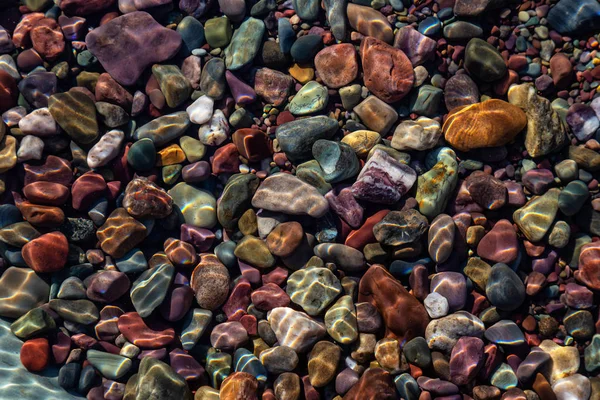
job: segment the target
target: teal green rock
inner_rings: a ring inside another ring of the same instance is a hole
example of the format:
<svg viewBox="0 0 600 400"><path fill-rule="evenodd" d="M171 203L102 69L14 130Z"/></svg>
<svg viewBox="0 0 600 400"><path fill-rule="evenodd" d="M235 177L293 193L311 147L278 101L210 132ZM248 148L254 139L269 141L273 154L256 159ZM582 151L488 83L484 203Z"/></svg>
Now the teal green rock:
<svg viewBox="0 0 600 400"><path fill-rule="evenodd" d="M293 0L292 4L298 15L302 20L311 21L316 20L318 17L320 9L320 1L316 0Z"/></svg>
<svg viewBox="0 0 600 400"><path fill-rule="evenodd" d="M251 63L259 51L262 44L265 31L265 27L263 21L255 18L249 17L240 26L234 33L229 45L224 51L226 67L230 70L237 70Z"/></svg>
<svg viewBox="0 0 600 400"><path fill-rule="evenodd" d="M24 2L28 9L33 12L41 11L48 6L51 2L51 0L25 0Z"/></svg>
<svg viewBox="0 0 600 400"><path fill-rule="evenodd" d="M174 164L172 165L164 166L161 171L161 174L163 182L168 185L172 185L176 183L180 176L183 166L180 164Z"/></svg>
<svg viewBox="0 0 600 400"><path fill-rule="evenodd" d="M155 146L161 146L181 136L191 125L187 112L183 111L182 111L162 116L154 119L136 130L132 139L139 140L144 138L148 138L152 140Z"/></svg>
<svg viewBox="0 0 600 400"><path fill-rule="evenodd" d="M27 340L35 336L42 335L56 328L55 320L45 311L41 308L36 308L31 310L12 323L10 327L11 330L14 335L23 340Z"/></svg>
<svg viewBox="0 0 600 400"><path fill-rule="evenodd" d="M184 350L188 351L194 348L204 333L212 320L213 314L210 310L207 310L198 308L194 308L188 312L183 321L181 340L182 346Z"/></svg>
<svg viewBox="0 0 600 400"><path fill-rule="evenodd" d="M215 18L210 19L205 22L205 34L207 43L209 44L211 48L224 48L230 43L233 33L230 21L226 16Z"/></svg>
<svg viewBox="0 0 600 400"><path fill-rule="evenodd" d="M343 344L349 344L355 342L358 337L358 330L356 310L351 296L345 295L336 301L326 312L324 318L325 325L328 333L336 342Z"/></svg>
<svg viewBox="0 0 600 400"><path fill-rule="evenodd" d="M217 223L216 200L210 192L200 189L186 183L180 182L167 192L173 199L174 205L178 206L184 218L186 223L198 227L210 229L214 227Z"/></svg>
<svg viewBox="0 0 600 400"><path fill-rule="evenodd" d="M132 360L122 356L91 349L87 351L87 359L91 365L98 370L103 377L113 380L118 379L125 375L132 367Z"/></svg>
<svg viewBox="0 0 600 400"><path fill-rule="evenodd" d="M451 149L445 148L437 153L437 163L426 173L418 177L417 186L416 199L419 205L419 211L424 215L431 219L443 212L451 195L456 187L458 180L458 164L454 153Z"/></svg>
<svg viewBox="0 0 600 400"><path fill-rule="evenodd" d="M201 22L192 16L185 16L177 26L176 31L181 35L182 41L182 45L179 53L183 56L187 56L191 54L192 50L200 48L205 44L205 29Z"/></svg>
<svg viewBox="0 0 600 400"><path fill-rule="evenodd" d="M330 183L334 183L342 181L357 175L360 170L360 163L352 147L344 143L321 139L315 142L312 150L315 160L317 160L324 173L323 178Z"/></svg>
<svg viewBox="0 0 600 400"><path fill-rule="evenodd" d="M402 399L411 400L418 400L421 394L421 390L416 381L409 373L404 373L395 377L394 380L395 386L398 393Z"/></svg>
<svg viewBox="0 0 600 400"><path fill-rule="evenodd" d="M409 107L412 113L429 117L435 117L438 113L439 105L441 101L443 93L442 89L429 85L423 85L418 88L418 90L412 95Z"/></svg>
<svg viewBox="0 0 600 400"><path fill-rule="evenodd" d="M143 252L139 249L134 248L124 255L123 257L115 259L115 263L118 270L125 273L136 273L144 271L148 268L148 264Z"/></svg>
<svg viewBox="0 0 600 400"><path fill-rule="evenodd" d="M319 164L318 160L311 160L297 166L296 175L298 178L314 187L323 195L324 195L332 189L331 184L326 181L324 177L325 173Z"/></svg>
<svg viewBox="0 0 600 400"><path fill-rule="evenodd" d="M235 351L233 360L234 370L236 372L244 372L249 374L255 377L260 385L262 386L266 383L267 379L267 371L264 366L261 362L252 352L244 348L240 348Z"/></svg>
<svg viewBox="0 0 600 400"><path fill-rule="evenodd" d="M589 339L594 335L595 331L594 319L591 312L587 310L570 310L563 318L563 323L568 334L578 341L585 341Z"/></svg>
<svg viewBox="0 0 600 400"><path fill-rule="evenodd" d="M569 265L573 268L577 268L582 247L587 244L592 242L592 238L588 235L580 232L575 234L573 242L569 245L567 254L571 256L567 258L568 265Z"/></svg>
<svg viewBox="0 0 600 400"><path fill-rule="evenodd" d="M579 180L575 180L567 184L567 185L560 193L558 200L558 206L562 213L568 216L572 216L579 212L588 199L589 197L589 191L587 185L583 182Z"/></svg>
<svg viewBox="0 0 600 400"><path fill-rule="evenodd" d="M296 94L291 101L289 105L289 111L296 116L301 116L315 113L324 109L327 105L329 97L327 88L315 81L310 81L303 86Z"/></svg>
<svg viewBox="0 0 600 400"><path fill-rule="evenodd" d="M210 348L206 357L206 369L211 381L213 387L218 389L226 378L230 375L231 371L232 358L230 354L224 352L220 352L213 348Z"/></svg>
<svg viewBox="0 0 600 400"><path fill-rule="evenodd" d="M513 219L516 224L529 241L534 242L540 242L553 224L558 208L558 201L561 190L552 188L542 196L536 197L532 199L521 208L516 210L513 214Z"/></svg>
<svg viewBox="0 0 600 400"><path fill-rule="evenodd" d="M229 118L229 123L236 129L247 128L251 127L254 122L252 113L244 108L239 108L233 112Z"/></svg>
<svg viewBox="0 0 600 400"><path fill-rule="evenodd" d="M156 160L156 150L153 141L149 138L142 138L132 144L127 154L127 162L135 171L149 171L155 166Z"/></svg>
<svg viewBox="0 0 600 400"><path fill-rule="evenodd" d="M192 92L192 88L190 82L176 65L167 65L155 64L152 68L152 73L158 82L162 93L165 97L168 106L174 108L179 106L189 98Z"/></svg>
<svg viewBox="0 0 600 400"><path fill-rule="evenodd" d="M516 375L512 368L506 363L502 363L493 373L490 378L490 383L494 386L498 387L502 390L507 390L516 387L518 384L518 380Z"/></svg>
<svg viewBox="0 0 600 400"><path fill-rule="evenodd" d="M133 282L130 294L132 303L139 315L143 318L147 317L162 303L166 296L175 272L175 267L165 259L163 263L151 269L146 270L140 275L138 279Z"/></svg>
<svg viewBox="0 0 600 400"><path fill-rule="evenodd" d="M506 63L497 49L486 41L478 38L473 38L468 43L465 50L465 62L464 66L471 75L476 77L485 82L492 82L501 79L505 75L507 70Z"/></svg>
<svg viewBox="0 0 600 400"><path fill-rule="evenodd" d="M584 361L586 372L594 373L600 369L600 335L597 334L592 337L591 343L585 348L584 355Z"/></svg>
<svg viewBox="0 0 600 400"><path fill-rule="evenodd" d="M323 115L319 116L310 117L285 123L279 126L276 131L276 137L282 151L284 151L287 157L294 162L305 161L312 158L312 147L315 142L320 139L329 139L336 133L339 128L338 121Z"/></svg>
<svg viewBox="0 0 600 400"><path fill-rule="evenodd" d="M342 287L338 278L329 270L325 268L315 267L308 267L294 272L289 277L287 283L286 291L292 301L299 306L308 314L312 316L318 315L328 307L342 291Z"/></svg>
<svg viewBox="0 0 600 400"><path fill-rule="evenodd" d="M99 318L99 313L97 308L94 303L88 300L71 300L53 299L48 303L50 308L58 314L62 318L68 321L86 325L94 324Z"/></svg>
<svg viewBox="0 0 600 400"><path fill-rule="evenodd" d="M259 178L253 174L237 174L228 179L217 207L217 217L220 224L227 229L233 229L237 226L237 222L244 212L251 207L251 200L260 183Z"/></svg>
<svg viewBox="0 0 600 400"><path fill-rule="evenodd" d="M144 357L140 363L138 373L129 378L126 386L124 398L132 400L167 400L171 399L186 400L193 400L193 396L184 377L175 372L169 365L153 357Z"/></svg>

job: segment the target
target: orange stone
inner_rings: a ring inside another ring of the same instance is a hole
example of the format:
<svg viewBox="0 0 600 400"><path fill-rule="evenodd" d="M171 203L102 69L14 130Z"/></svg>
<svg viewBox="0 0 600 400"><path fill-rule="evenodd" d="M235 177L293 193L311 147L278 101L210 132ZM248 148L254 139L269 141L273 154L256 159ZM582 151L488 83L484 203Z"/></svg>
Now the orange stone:
<svg viewBox="0 0 600 400"><path fill-rule="evenodd" d="M258 382L254 376L248 373L242 372L235 372L230 375L223 381L220 391L219 398L222 400L257 400Z"/></svg>
<svg viewBox="0 0 600 400"><path fill-rule="evenodd" d="M67 261L69 247L67 238L60 232L50 232L30 241L24 245L21 252L26 264L35 271L39 273L46 273L55 272L63 269Z"/></svg>
<svg viewBox="0 0 600 400"><path fill-rule="evenodd" d="M304 237L303 229L301 224L297 222L286 222L278 225L267 235L266 243L270 252L275 255L281 257L288 257L299 247Z"/></svg>
<svg viewBox="0 0 600 400"><path fill-rule="evenodd" d="M186 156L184 152L178 144L173 144L157 152L157 159L156 166L166 166L170 165L179 164L186 160Z"/></svg>
<svg viewBox="0 0 600 400"><path fill-rule="evenodd" d="M482 102L454 108L448 115L442 127L446 141L453 147L461 151L468 151L473 149L502 146L512 141L527 125L527 118L525 114L519 107L498 99L493 99Z"/></svg>
<svg viewBox="0 0 600 400"><path fill-rule="evenodd" d="M104 224L100 227L96 233L98 240L103 251L114 257L123 257L126 253L132 249L144 239L146 235L146 227L141 223L129 215L124 208L116 208L109 216Z"/></svg>
<svg viewBox="0 0 600 400"><path fill-rule="evenodd" d="M13 193L13 197L15 201L15 204L23 216L26 221L37 227L55 227L59 226L64 222L65 216L63 210L57 207L41 205L37 205L25 200L17 193Z"/></svg>
<svg viewBox="0 0 600 400"><path fill-rule="evenodd" d="M154 321L150 318L147 323L137 312L128 312L118 317L118 329L128 341L142 348L149 349L158 349L167 346L175 340L175 333L174 329L158 321Z"/></svg>
<svg viewBox="0 0 600 400"><path fill-rule="evenodd" d="M48 340L45 338L34 338L36 339L27 340L23 345L20 352L20 360L23 366L30 372L39 372L45 369L49 362L50 354L50 348Z"/></svg>
<svg viewBox="0 0 600 400"><path fill-rule="evenodd" d="M58 57L65 50L65 40L61 29L57 22L50 18L43 18L35 23L30 32L30 35L33 47L41 56L50 61Z"/></svg>
<svg viewBox="0 0 600 400"><path fill-rule="evenodd" d="M69 188L63 185L58 183L39 181L40 182L35 182L28 185L23 188L23 192L29 201L36 204L59 206L64 205L70 195Z"/></svg>
<svg viewBox="0 0 600 400"><path fill-rule="evenodd" d="M232 136L232 140L240 154L245 158L251 162L257 162L273 154L272 143L268 136L261 130L249 128L244 128L236 131Z"/></svg>

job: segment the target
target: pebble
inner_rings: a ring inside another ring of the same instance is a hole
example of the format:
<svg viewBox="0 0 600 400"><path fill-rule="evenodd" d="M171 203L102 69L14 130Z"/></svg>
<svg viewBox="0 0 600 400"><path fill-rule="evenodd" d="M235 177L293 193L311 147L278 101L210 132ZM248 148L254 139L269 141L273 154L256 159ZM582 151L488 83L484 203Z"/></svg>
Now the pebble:
<svg viewBox="0 0 600 400"><path fill-rule="evenodd" d="M269 312L267 318L276 337L281 346L286 346L291 348L298 353L305 353L320 339L326 335L326 330L323 324L314 320L305 314L287 307L277 307Z"/></svg>
<svg viewBox="0 0 600 400"><path fill-rule="evenodd" d="M315 316L321 314L335 299L342 291L342 287L338 279L327 268L309 267L292 273L289 277L286 291L292 301L303 309L308 315Z"/></svg>

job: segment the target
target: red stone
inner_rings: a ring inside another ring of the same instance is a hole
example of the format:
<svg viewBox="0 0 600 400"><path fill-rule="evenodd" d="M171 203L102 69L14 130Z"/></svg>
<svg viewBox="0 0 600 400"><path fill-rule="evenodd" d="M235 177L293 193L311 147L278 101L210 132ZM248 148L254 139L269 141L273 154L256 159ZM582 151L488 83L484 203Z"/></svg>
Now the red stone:
<svg viewBox="0 0 600 400"><path fill-rule="evenodd" d="M590 290L600 290L600 242L596 241L582 246L579 258L578 269L575 273L575 278L587 286Z"/></svg>
<svg viewBox="0 0 600 400"><path fill-rule="evenodd" d="M37 205L23 199L20 194L13 192L13 198L17 207L23 216L24 219L33 225L39 227L58 227L64 222L65 216L63 210L57 207L41 205Z"/></svg>
<svg viewBox="0 0 600 400"><path fill-rule="evenodd" d="M566 89L570 86L573 79L573 73L571 61L569 59L564 53L557 53L551 57L550 62L550 66L552 78L555 86L558 90Z"/></svg>
<svg viewBox="0 0 600 400"><path fill-rule="evenodd" d="M62 0L60 3L60 7L64 12L65 14L70 16L72 15L83 16L91 14L105 9L109 7L116 2L114 0Z"/></svg>
<svg viewBox="0 0 600 400"><path fill-rule="evenodd" d="M64 205L70 195L69 188L63 185L58 183L39 181L40 182L35 182L28 185L23 188L23 192L29 201L35 204L58 206Z"/></svg>
<svg viewBox="0 0 600 400"><path fill-rule="evenodd" d="M71 349L71 339L68 335L61 331L57 331L56 338L52 347L52 352L54 360L57 364L62 364L66 361Z"/></svg>
<svg viewBox="0 0 600 400"><path fill-rule="evenodd" d="M281 289L280 287L273 283L268 283L254 291L251 295L252 303L260 310L265 311L269 311L274 308L279 307L286 307L290 304L290 299L286 292Z"/></svg>
<svg viewBox="0 0 600 400"><path fill-rule="evenodd" d="M50 18L45 18L36 22L30 31L30 35L33 47L41 56L50 61L55 59L65 50L65 40L61 28L55 20Z"/></svg>
<svg viewBox="0 0 600 400"><path fill-rule="evenodd" d="M45 369L49 363L50 355L50 347L47 338L36 338L24 342L20 352L20 359L23 366L30 372L39 372Z"/></svg>
<svg viewBox="0 0 600 400"><path fill-rule="evenodd" d="M272 143L268 136L263 132L257 129L248 128L244 128L236 131L232 136L232 140L240 154L245 158L251 162L257 162L272 155L273 154Z"/></svg>
<svg viewBox="0 0 600 400"><path fill-rule="evenodd" d="M67 239L64 234L57 232L50 232L28 242L22 249L22 255L27 265L35 271L39 273L47 273L59 271L63 269L67 261L68 252L69 248Z"/></svg>
<svg viewBox="0 0 600 400"><path fill-rule="evenodd" d="M87 298L93 301L103 303L112 302L118 299L128 291L130 286L130 281L126 274L119 271L108 270L104 271L101 271L95 275L87 285L87 290L86 292Z"/></svg>
<svg viewBox="0 0 600 400"><path fill-rule="evenodd" d="M44 13L37 12L35 13L25 14L21 20L17 25L14 30L12 38L13 42L16 47L30 47L31 45L30 31L37 22L45 18Z"/></svg>
<svg viewBox="0 0 600 400"><path fill-rule="evenodd" d="M340 88L349 84L356 78L359 69L358 64L356 51L354 45L348 43L344 43L326 47L317 54L314 61L316 70L318 75L327 87L335 89Z"/></svg>
<svg viewBox="0 0 600 400"><path fill-rule="evenodd" d="M175 266L182 267L191 268L195 267L198 262L198 256L194 247L189 243L173 238L168 238L164 244L164 249L166 254L169 259Z"/></svg>
<svg viewBox="0 0 600 400"><path fill-rule="evenodd" d="M223 381L220 391L219 398L223 400L258 400L258 382L256 378L249 373L241 372L234 372Z"/></svg>
<svg viewBox="0 0 600 400"><path fill-rule="evenodd" d="M386 371L380 368L368 368L363 374L360 379L346 394L343 398L343 400L377 400L388 399L392 400L397 398L394 384L393 383L392 376Z"/></svg>
<svg viewBox="0 0 600 400"><path fill-rule="evenodd" d="M18 94L19 93L15 79L11 76L4 70L0 70L0 113L2 113L13 107L17 104Z"/></svg>
<svg viewBox="0 0 600 400"><path fill-rule="evenodd" d="M239 155L240 155L235 144L234 143L230 143L216 150L211 160L211 167L213 174L218 175L224 173L235 173L239 172L239 168L240 164Z"/></svg>
<svg viewBox="0 0 600 400"><path fill-rule="evenodd" d="M518 239L514 228L511 222L507 220L499 220L494 226L481 240L477 247L477 254L483 258L498 263L502 263L509 264L517 258L518 254Z"/></svg>
<svg viewBox="0 0 600 400"><path fill-rule="evenodd" d="M102 175L92 172L87 172L81 176L73 183L72 190L72 206L75 210L82 211L87 211L93 201L94 201L102 196L106 190L107 186L105 181Z"/></svg>
<svg viewBox="0 0 600 400"><path fill-rule="evenodd" d="M174 329L161 322L149 320L147 322L136 312L129 312L120 316L118 320L118 326L119 330L125 337L128 341L142 348L151 349L157 349L171 344L175 339L175 333Z"/></svg>
<svg viewBox="0 0 600 400"><path fill-rule="evenodd" d="M368 217L361 227L357 229L350 232L347 237L345 241L345 245L355 248L362 251L362 250L366 244L373 243L377 242L373 233L373 226L379 222L388 214L390 210L381 210L372 215L373 216Z"/></svg>
<svg viewBox="0 0 600 400"><path fill-rule="evenodd" d="M28 185L34 182L42 181L59 183L66 186L70 186L73 178L73 174L70 162L66 160L50 154L46 159L45 163L41 165L36 165L24 164L25 176L24 185Z"/></svg>
<svg viewBox="0 0 600 400"><path fill-rule="evenodd" d="M102 73L99 77L95 87L95 93L96 101L102 101L112 103L120 106L127 111L131 110L133 100L133 96L107 73Z"/></svg>

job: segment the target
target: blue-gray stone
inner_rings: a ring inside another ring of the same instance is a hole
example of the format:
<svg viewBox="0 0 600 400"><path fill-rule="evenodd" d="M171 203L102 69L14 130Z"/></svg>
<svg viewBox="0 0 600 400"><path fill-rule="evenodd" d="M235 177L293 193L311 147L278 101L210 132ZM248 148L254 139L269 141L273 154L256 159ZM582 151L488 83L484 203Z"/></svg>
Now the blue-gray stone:
<svg viewBox="0 0 600 400"><path fill-rule="evenodd" d="M313 156L319 163L324 173L323 178L330 183L334 183L342 181L357 175L360 169L360 163L353 149L348 144L322 139L315 141L312 150Z"/></svg>
<svg viewBox="0 0 600 400"><path fill-rule="evenodd" d="M182 36L182 45L180 50L180 54L185 57L191 54L192 50L202 47L205 42L205 38L204 27L200 21L191 16L185 16L177 26L176 31Z"/></svg>
<svg viewBox="0 0 600 400"><path fill-rule="evenodd" d="M327 19L331 28L331 32L338 41L342 41L345 39L347 30L347 17L346 12L347 4L347 0L323 0ZM393 0L390 2L395 11L398 11L402 11L403 6L400 0ZM398 10L397 7L401 8Z"/></svg>
<svg viewBox="0 0 600 400"><path fill-rule="evenodd" d="M148 267L147 261L143 253L140 249L134 248L124 255L123 257L115 259L116 266L119 271L126 273L136 273L140 272L145 271Z"/></svg>
<svg viewBox="0 0 600 400"><path fill-rule="evenodd" d="M443 92L442 88L438 88L431 85L423 85L415 92L411 96L410 107L411 113L415 113L422 116L433 117L437 115Z"/></svg>
<svg viewBox="0 0 600 400"><path fill-rule="evenodd" d="M560 193L558 199L558 206L562 213L568 216L572 216L578 213L586 202L589 197L589 189L585 183L579 180L576 180L569 183Z"/></svg>
<svg viewBox="0 0 600 400"><path fill-rule="evenodd" d="M231 41L228 47L224 50L226 68L230 70L238 70L251 63L257 55L262 44L265 31L265 26L262 20L250 17L244 21L234 33Z"/></svg>
<svg viewBox="0 0 600 400"><path fill-rule="evenodd" d="M525 343L525 339L522 330L511 320L501 320L487 329L484 335L490 342L501 345L519 345Z"/></svg>
<svg viewBox="0 0 600 400"><path fill-rule="evenodd" d="M266 369L259 359L250 351L244 348L240 348L235 351L233 360L234 370L236 372L244 372L254 376L257 380L261 386L265 384L267 379L267 373Z"/></svg>
<svg viewBox="0 0 600 400"><path fill-rule="evenodd" d="M303 63L308 62L312 62L317 53L323 48L323 43L321 35L310 34L301 37L296 40L290 49L290 53L292 57L296 62Z"/></svg>
<svg viewBox="0 0 600 400"><path fill-rule="evenodd" d="M421 394L421 390L418 385L415 379L411 375L407 373L402 374L397 376L394 379L395 386L400 398L407 400L418 400Z"/></svg>
<svg viewBox="0 0 600 400"><path fill-rule="evenodd" d="M174 266L166 261L151 269L144 271L140 276L133 284L130 294L133 305L139 315L143 318L147 317L162 303L166 296L175 272Z"/></svg>
<svg viewBox="0 0 600 400"><path fill-rule="evenodd" d="M526 296L524 283L517 274L505 264L499 263L493 266L486 285L486 295L491 304L504 311L512 311L519 307L523 302Z"/></svg>
<svg viewBox="0 0 600 400"><path fill-rule="evenodd" d="M290 22L288 18L280 18L278 21L278 34L280 49L284 54L289 54L290 50L296 39L296 35Z"/></svg>
<svg viewBox="0 0 600 400"><path fill-rule="evenodd" d="M303 161L312 158L312 148L314 143L320 139L330 139L337 131L339 127L338 122L334 119L324 116L315 116L282 124L277 128L276 134L281 150L285 152L287 157L294 162Z"/></svg>
<svg viewBox="0 0 600 400"><path fill-rule="evenodd" d="M317 19L319 14L320 8L320 0L292 0L293 7L299 17L303 20L308 21L312 21Z"/></svg>
<svg viewBox="0 0 600 400"><path fill-rule="evenodd" d="M596 31L600 29L600 3L596 0L561 0L552 8L548 14L547 19L550 26L560 33L565 35L578 34L589 31Z"/></svg>

